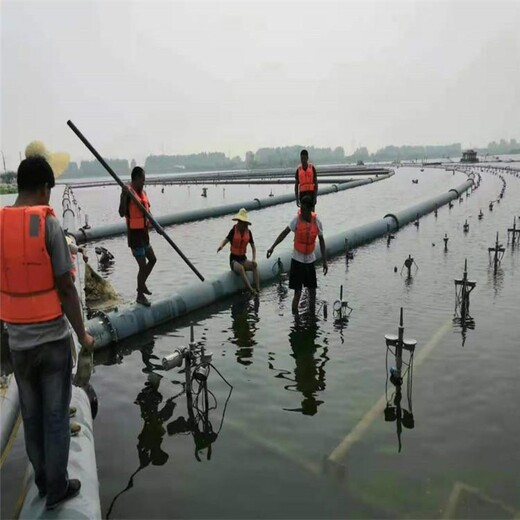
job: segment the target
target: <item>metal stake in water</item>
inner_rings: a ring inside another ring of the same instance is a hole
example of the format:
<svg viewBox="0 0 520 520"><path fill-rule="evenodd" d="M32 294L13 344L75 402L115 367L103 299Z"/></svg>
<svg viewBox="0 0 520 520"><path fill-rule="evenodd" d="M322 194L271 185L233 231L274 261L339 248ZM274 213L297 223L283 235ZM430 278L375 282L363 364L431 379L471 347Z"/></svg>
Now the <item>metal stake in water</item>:
<svg viewBox="0 0 520 520"><path fill-rule="evenodd" d="M468 318L469 308L469 296L472 291L476 286L476 282L468 280L467 265L467 259L465 259L464 271L462 279L455 279L455 287L460 286L460 296L456 304L456 308L459 303L460 305L460 315L462 319Z"/></svg>
<svg viewBox="0 0 520 520"><path fill-rule="evenodd" d="M494 275L498 274L497 273L498 267L505 252L505 248L500 244L499 243L499 235L497 231L495 247L493 248L488 248L488 253L493 253Z"/></svg>
<svg viewBox="0 0 520 520"><path fill-rule="evenodd" d="M396 365L397 377L401 380L402 362L402 354L404 334L403 312L403 308L401 306L400 311L400 322L398 328L398 340L396 346Z"/></svg>
<svg viewBox="0 0 520 520"><path fill-rule="evenodd" d="M516 227L516 217L514 217L513 227L512 228L508 228L508 241L509 239L509 235L512 234L512 246L514 249L517 236L518 233L518 238L520 241L520 227L518 230Z"/></svg>
<svg viewBox="0 0 520 520"><path fill-rule="evenodd" d="M443 239L444 243L444 251L447 252L448 250L448 243L449 239L447 235L447 233L445 233L445 235Z"/></svg>

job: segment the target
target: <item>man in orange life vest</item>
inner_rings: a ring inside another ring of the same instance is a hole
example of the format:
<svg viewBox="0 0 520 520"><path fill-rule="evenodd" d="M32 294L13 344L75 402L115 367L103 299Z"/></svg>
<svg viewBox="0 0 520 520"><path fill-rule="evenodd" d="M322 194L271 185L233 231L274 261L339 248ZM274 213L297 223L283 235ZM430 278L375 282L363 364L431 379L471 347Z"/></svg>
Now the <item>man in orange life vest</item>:
<svg viewBox="0 0 520 520"><path fill-rule="evenodd" d="M313 208L316 204L318 187L317 174L316 170L313 164L308 161L308 151L304 149L300 153L301 163L296 171L295 182L295 196L298 206L300 206L302 197L307 196L311 196Z"/></svg>
<svg viewBox="0 0 520 520"><path fill-rule="evenodd" d="M247 288L252 294L256 294L259 290L259 279L256 260L256 249L252 233L247 227L251 224L248 219L247 211L243 207L232 220L237 222L231 229L226 237L217 249L217 253L220 252L227 243L231 243L230 262L231 270L240 275ZM252 271L255 284L255 289L253 289L247 277L246 271ZM252 250L252 261L247 260L246 250L249 243Z"/></svg>
<svg viewBox="0 0 520 520"><path fill-rule="evenodd" d="M295 234L289 280L289 287L295 291L292 303L292 310L296 315L303 286L308 288L310 308L314 308L317 284L315 268L315 241L318 236L322 258L324 276L328 271L325 242L323 236L323 230L321 222L312 210L314 201L310 195L306 195L301 200L301 209L298 214L280 234L267 252L267 259L271 256L276 246L283 241L292 230Z"/></svg>
<svg viewBox="0 0 520 520"><path fill-rule="evenodd" d="M137 295L136 302L146 306L150 306L150 301L144 296L152 294L147 287L146 282L157 261L149 239L149 222L137 205L135 204L126 190L122 190L120 200L119 213L121 217L126 217L128 245L130 247L139 267L137 278ZM149 212L150 204L144 188L145 178L145 172L143 168L137 166L133 168L131 175L131 184L128 188L139 200Z"/></svg>
<svg viewBox="0 0 520 520"><path fill-rule="evenodd" d="M14 374L18 385L24 429L26 450L34 470L36 483L41 498L47 496L46 507L51 509L79 493L81 482L76 479L69 479L67 471L70 441L69 426L69 407L71 396L71 374L72 368L71 335L67 317L83 348L92 351L95 340L85 331L79 298L70 274L73 266L64 233L49 205L50 193L55 181L51 165L42 157L35 156L23 160L18 169L17 179L19 194L13 207L0 208L0 319L7 324L10 351Z"/></svg>

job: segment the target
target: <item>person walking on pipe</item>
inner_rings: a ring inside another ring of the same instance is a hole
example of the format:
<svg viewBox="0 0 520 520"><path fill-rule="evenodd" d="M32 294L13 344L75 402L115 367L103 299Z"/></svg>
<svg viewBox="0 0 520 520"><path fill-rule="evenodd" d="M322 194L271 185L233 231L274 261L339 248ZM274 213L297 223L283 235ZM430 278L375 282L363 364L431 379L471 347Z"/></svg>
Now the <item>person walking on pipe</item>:
<svg viewBox="0 0 520 520"><path fill-rule="evenodd" d="M300 153L301 164L298 167L295 178L295 198L298 206L301 206L301 198L305 196L311 196L313 203L313 210L317 201L318 183L316 169L312 163L308 162L308 157L309 155L307 150L303 149Z"/></svg>
<svg viewBox="0 0 520 520"><path fill-rule="evenodd" d="M128 246L131 250L138 264L139 268L137 278L137 295L136 302L146 306L150 306L150 302L145 295L152 295L146 284L146 281L155 266L157 260L149 239L149 230L150 224L147 219L139 208L133 201L127 191L123 189L120 196L119 215L126 218ZM149 212L150 206L150 202L144 189L145 179L145 172L142 167L136 166L131 173L131 184L127 187Z"/></svg>
<svg viewBox="0 0 520 520"><path fill-rule="evenodd" d="M72 263L64 232L49 204L51 190L55 183L53 170L45 158L40 156L31 156L21 162L17 173L18 195L14 206L0 208L0 319L6 323L13 370L18 387L24 428L26 452L33 467L40 498L46 497L46 509L52 509L80 493L81 481L68 478L67 469L70 443L69 424L69 408L71 397L72 373L71 333L65 315L74 330L83 349L93 351L94 339L85 330L79 298L71 276Z"/></svg>
<svg viewBox="0 0 520 520"><path fill-rule="evenodd" d="M315 266L315 242L318 237L322 258L324 276L328 271L325 242L323 236L323 229L321 221L312 210L314 201L310 195L306 195L301 200L301 209L298 214L280 234L267 252L266 258L270 258L276 246L284 240L290 232L294 232L294 245L291 263L289 281L289 288L294 290L294 295L292 303L292 313L297 313L303 286L308 288L310 307L314 309L317 284Z"/></svg>
<svg viewBox="0 0 520 520"><path fill-rule="evenodd" d="M243 208L231 219L236 222L218 248L216 253L220 252L229 242L231 244L229 261L231 270L241 276L247 289L253 294L259 293L259 278L256 260L256 249L252 233L248 228L251 224L249 221L246 209ZM252 287L247 276L246 271L252 271L254 280L255 288ZM247 260L246 251L248 244L252 247L252 260Z"/></svg>

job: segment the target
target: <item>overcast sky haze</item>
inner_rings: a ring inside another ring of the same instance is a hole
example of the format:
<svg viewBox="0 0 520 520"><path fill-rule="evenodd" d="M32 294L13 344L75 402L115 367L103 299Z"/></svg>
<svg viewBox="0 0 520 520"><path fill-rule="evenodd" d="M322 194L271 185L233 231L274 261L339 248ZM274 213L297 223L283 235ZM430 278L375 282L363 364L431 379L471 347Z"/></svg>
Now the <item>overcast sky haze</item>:
<svg viewBox="0 0 520 520"><path fill-rule="evenodd" d="M140 163L148 154L220 151L236 156L263 146L306 145L344 147L348 154L361 145L372 151L389 144L445 144L459 141L464 146L485 146L490 140L520 138L520 1L492 1L336 2L314 1L263 2L93 1L40 1L1 0L1 146L10 169L17 168L19 154L32 139L42 139L51 151L68 151L74 161L92 157L65 124L71 118L105 157L136 158Z"/></svg>

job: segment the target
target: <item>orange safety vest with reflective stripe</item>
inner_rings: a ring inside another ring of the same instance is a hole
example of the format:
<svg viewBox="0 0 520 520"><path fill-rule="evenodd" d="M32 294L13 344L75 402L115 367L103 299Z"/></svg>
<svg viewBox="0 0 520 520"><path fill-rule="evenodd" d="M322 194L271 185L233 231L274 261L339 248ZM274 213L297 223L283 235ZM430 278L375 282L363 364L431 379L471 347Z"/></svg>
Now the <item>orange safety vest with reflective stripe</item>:
<svg viewBox="0 0 520 520"><path fill-rule="evenodd" d="M127 218L127 225L129 229L146 229L149 225L148 219L144 216L142 211L135 203L131 198L128 203L128 207L129 215ZM145 208L148 212L150 209L150 204L144 188L139 195L133 188L129 186L128 188L132 193L141 203Z"/></svg>
<svg viewBox="0 0 520 520"><path fill-rule="evenodd" d="M250 233L248 229L245 230L243 234L241 234L238 228L238 225L234 225L234 232L233 239L231 243L231 254L239 256L246 256L246 250L250 240Z"/></svg>
<svg viewBox="0 0 520 520"><path fill-rule="evenodd" d="M313 165L309 162L305 171L300 163L298 170L298 176L299 192L312 192L315 190Z"/></svg>
<svg viewBox="0 0 520 520"><path fill-rule="evenodd" d="M306 255L311 254L315 248L315 242L319 232L316 222L316 213L311 213L311 220L309 223L301 217L301 212L299 212L294 239L294 248L299 252Z"/></svg>
<svg viewBox="0 0 520 520"><path fill-rule="evenodd" d="M50 206L28 206L26 207L8 207L0 208L0 254L1 264L0 287L0 319L8 323L19 324L27 324L51 321L64 314L56 288L50 255L47 250L45 236L45 223L47 215L56 215Z"/></svg>

